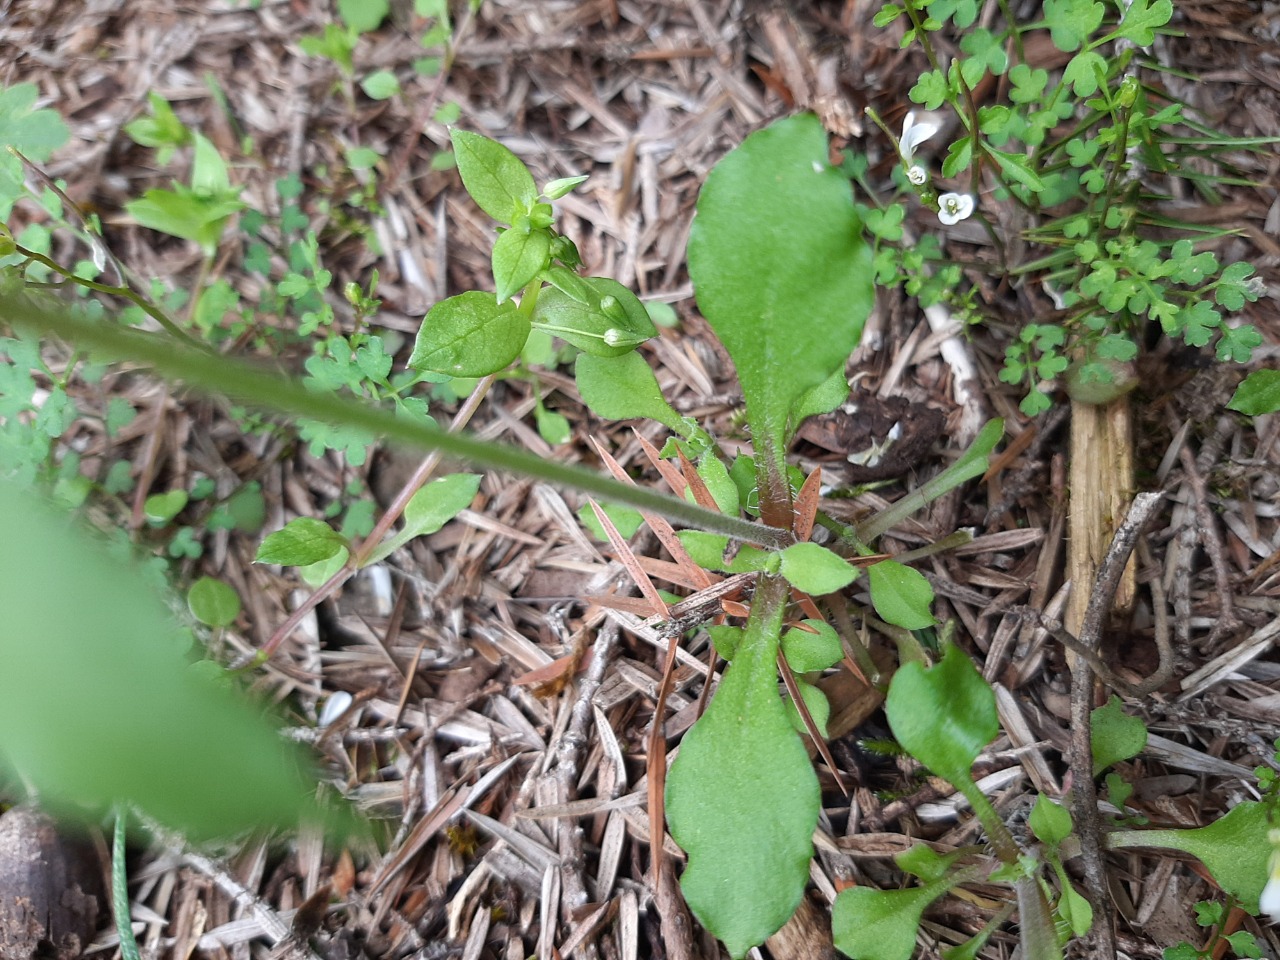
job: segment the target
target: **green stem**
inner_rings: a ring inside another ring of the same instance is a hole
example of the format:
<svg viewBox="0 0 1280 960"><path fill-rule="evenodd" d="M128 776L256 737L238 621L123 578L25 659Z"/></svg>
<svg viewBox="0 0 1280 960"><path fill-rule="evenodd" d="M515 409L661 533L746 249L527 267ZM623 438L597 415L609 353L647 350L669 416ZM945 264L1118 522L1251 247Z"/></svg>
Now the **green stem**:
<svg viewBox="0 0 1280 960"><path fill-rule="evenodd" d="M132 929L126 870L126 832L127 810L123 805L116 805L111 870L112 904L121 953L123 960L140 960L140 954Z"/></svg>
<svg viewBox="0 0 1280 960"><path fill-rule="evenodd" d="M516 448L448 433L431 424L410 422L368 404L325 393L309 391L294 380L242 360L178 348L171 342L115 324L90 320L69 310L50 311L11 295L0 297L0 314L11 324L38 332L55 334L82 349L92 349L119 360L145 364L169 379L182 380L195 387L291 415L351 426L414 448L434 451L490 469L507 470L560 486L571 487L606 500L658 513L675 522L771 548L782 548L793 542L790 533L704 509L677 498L615 481L583 468L559 463Z"/></svg>
<svg viewBox="0 0 1280 960"><path fill-rule="evenodd" d="M88 289L129 300L157 322L166 332L192 346L207 351L205 346L185 332L157 306L145 297L126 286L114 286L79 277L48 257L35 251L15 244L16 252L47 267L70 282Z"/></svg>

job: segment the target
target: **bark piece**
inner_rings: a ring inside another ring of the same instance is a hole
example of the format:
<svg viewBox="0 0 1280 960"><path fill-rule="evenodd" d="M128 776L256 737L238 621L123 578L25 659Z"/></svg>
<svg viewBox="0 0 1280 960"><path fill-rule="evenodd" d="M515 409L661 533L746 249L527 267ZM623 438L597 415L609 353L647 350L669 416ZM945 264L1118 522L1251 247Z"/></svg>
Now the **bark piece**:
<svg viewBox="0 0 1280 960"><path fill-rule="evenodd" d="M94 937L103 900L102 877L90 845L61 833L54 819L31 807L19 806L0 816L0 960L77 960Z"/></svg>

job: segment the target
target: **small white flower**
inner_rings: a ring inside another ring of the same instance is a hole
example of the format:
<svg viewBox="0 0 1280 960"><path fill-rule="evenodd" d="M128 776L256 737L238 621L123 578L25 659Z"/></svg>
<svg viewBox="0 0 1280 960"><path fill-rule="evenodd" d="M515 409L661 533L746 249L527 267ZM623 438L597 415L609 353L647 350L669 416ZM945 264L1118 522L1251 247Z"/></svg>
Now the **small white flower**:
<svg viewBox="0 0 1280 960"><path fill-rule="evenodd" d="M939 131L939 127L935 124L925 122L917 123L915 111L909 111L905 117L900 142L900 154L903 165L909 172L913 169L914 149ZM918 182L913 179L913 183Z"/></svg>
<svg viewBox="0 0 1280 960"><path fill-rule="evenodd" d="M939 218L942 224L949 226L967 218L971 215L974 209L974 198L968 194L946 193L938 197L939 207Z"/></svg>
<svg viewBox="0 0 1280 960"><path fill-rule="evenodd" d="M318 727L324 728L330 725L350 707L353 701L352 695L345 691L336 691L327 700L318 720Z"/></svg>
<svg viewBox="0 0 1280 960"><path fill-rule="evenodd" d="M907 179L913 184L919 186L924 185L927 181L928 175L925 169L918 165L911 165L907 171Z"/></svg>
<svg viewBox="0 0 1280 960"><path fill-rule="evenodd" d="M1259 902L1261 914L1269 916L1272 923L1280 922L1280 878L1273 873L1262 891Z"/></svg>

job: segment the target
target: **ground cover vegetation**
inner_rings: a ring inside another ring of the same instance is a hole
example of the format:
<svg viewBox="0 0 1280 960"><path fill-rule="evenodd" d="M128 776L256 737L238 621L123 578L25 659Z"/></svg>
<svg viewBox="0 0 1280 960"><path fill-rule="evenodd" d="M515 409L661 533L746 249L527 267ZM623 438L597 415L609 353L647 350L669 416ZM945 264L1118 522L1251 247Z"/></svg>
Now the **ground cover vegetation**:
<svg viewBox="0 0 1280 960"><path fill-rule="evenodd" d="M120 950L135 957L126 823L140 817L151 845L253 901L253 936L328 955L357 930L371 952L638 956L641 915L656 953L805 956L836 950L857 960L996 956L1016 942L1025 957L1264 955L1271 934L1252 917L1280 909L1276 724L1256 707L1204 751L1161 735L1189 723L1183 704L1231 682L1239 704L1271 695L1266 651L1275 633L1277 375L1265 252L1243 250L1224 207L1259 190L1274 136L1221 130L1166 53L1197 17L1168 1L892 2L860 23L772 8L750 12L768 53L734 103L762 106L686 180L685 230L641 266L639 223L662 219L656 156L630 140L615 158L620 198L639 182L637 216L591 222L589 162L539 178L550 150L486 126L486 102L457 62L499 7L345 2L288 36L299 71L319 70L327 143L273 166L226 77L204 76L204 124L149 84L118 131L157 173L105 218L50 169L72 134L59 102L16 75L0 91L0 293L3 297L4 682L0 745L11 790L62 815L115 824L111 886ZM836 30L920 67L896 103L840 87L816 38ZM1156 451L1134 432L1172 366L1195 354L1217 383ZM512 522L529 498L573 546L551 568L594 573L588 592L502 544L544 544ZM1188 821L1151 804L1150 784L1178 781L1153 765L1225 781ZM1138 851L1195 896L1123 890L1118 851ZM710 380L707 361L663 343L709 343L737 394L711 408L679 396ZM164 242L183 269L132 262L115 232ZM153 926L141 949L221 949L222 940ZM276 904L246 890L237 863L275 859ZM883 333L887 304L927 319L896 352ZM433 216L399 182L426 142L419 168L439 200ZM704 13L692 18L723 83L730 53ZM266 29L282 11L270 3L208 14ZM1070 409L1070 482L1045 446ZM439 263L415 259L409 220L436 231ZM465 429L485 411L526 450ZM301 824L302 837L273 848L261 831ZM173 408L185 410L181 442L160 440ZM470 253L444 256L444 237L462 230ZM686 288L641 299L653 275ZM399 470L384 442L424 454ZM1037 669L1067 665L1028 700ZM593 468L558 462L580 442ZM990 493L983 510L963 499L977 481ZM1161 561L1148 531L1164 515ZM306 901L290 928L275 911ZM626 267L601 250L620 238ZM215 838L235 860L206 856ZM890 393L912 363L916 382Z"/></svg>

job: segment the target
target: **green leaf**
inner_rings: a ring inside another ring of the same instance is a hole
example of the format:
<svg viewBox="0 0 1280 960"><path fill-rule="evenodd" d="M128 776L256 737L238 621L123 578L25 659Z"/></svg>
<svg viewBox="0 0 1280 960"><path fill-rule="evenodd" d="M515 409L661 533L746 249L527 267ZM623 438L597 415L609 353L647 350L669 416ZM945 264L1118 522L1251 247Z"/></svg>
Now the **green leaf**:
<svg viewBox="0 0 1280 960"><path fill-rule="evenodd" d="M360 81L360 86L362 90L370 99L379 101L388 99L400 92L400 84L395 74L388 70L381 70L370 74Z"/></svg>
<svg viewBox="0 0 1280 960"><path fill-rule="evenodd" d="M832 906L832 930L834 945L843 953L858 960L910 960L914 951L917 932L924 910L947 891L949 885L944 879L918 887L901 890L880 891L865 887L856 887L842 891Z"/></svg>
<svg viewBox="0 0 1280 960"><path fill-rule="evenodd" d="M296 566L308 565L329 559L347 545L344 538L325 522L311 517L299 517L291 521L283 528L267 536L259 547L254 562Z"/></svg>
<svg viewBox="0 0 1280 960"><path fill-rule="evenodd" d="M801 739L792 727L778 689L776 662L783 604L761 602L762 581L745 633L706 713L686 734L667 778L666 809L671 835L688 855L688 865L680 881L687 903L704 926L722 941L736 959L779 929L796 910L807 882L820 800L819 785Z"/></svg>
<svg viewBox="0 0 1280 960"><path fill-rule="evenodd" d="M1104 770L1115 763L1136 756L1147 744L1148 732L1142 720L1124 713L1119 697L1113 695L1106 704L1093 710L1091 716L1091 741L1093 760L1093 773L1095 777Z"/></svg>
<svg viewBox="0 0 1280 960"><path fill-rule="evenodd" d="M404 524L401 530L378 546L369 557L364 566L376 564L416 537L429 535L439 531L442 527L470 505L478 491L482 476L478 474L456 473L431 481L413 495L404 510Z"/></svg>
<svg viewBox="0 0 1280 960"><path fill-rule="evenodd" d="M38 791L43 801L96 820L103 808L118 802L135 806L198 840L271 825L296 827L298 816L316 812L304 774L307 758L263 719L261 709L188 668L190 638L177 629L171 612L141 570L35 498L7 482L0 485L0 606L4 611L0 639L0 758Z"/></svg>
<svg viewBox="0 0 1280 960"><path fill-rule="evenodd" d="M892 679L886 701L886 712L892 731L902 747L935 773L961 789L973 783L969 769L980 752L999 733L994 694L967 656L957 646L949 645L939 663L928 669L918 660L902 665Z"/></svg>
<svg viewBox="0 0 1280 960"><path fill-rule="evenodd" d="M624 286L608 277L576 278L577 284L565 284L574 290L574 294L566 293L558 284L542 291L534 308L532 322L538 327L593 355L605 357L616 357L631 351L642 342L656 336L657 332L642 303ZM562 274L550 270L549 277L553 283L565 283Z"/></svg>
<svg viewBox="0 0 1280 960"><path fill-rule="evenodd" d="M1034 191L1038 192L1044 189L1044 181L1030 168L1024 155L988 148L987 152L996 162L1007 177L1014 181L1022 184Z"/></svg>
<svg viewBox="0 0 1280 960"><path fill-rule="evenodd" d="M538 192L532 176L522 161L506 147L481 135L461 130L453 130L451 137L457 166L467 192L481 209L492 218L502 224L512 224L516 218L527 211L537 199Z"/></svg>
<svg viewBox="0 0 1280 960"><path fill-rule="evenodd" d="M643 515L635 509L606 503L599 505L623 538L629 540L639 529L644 522ZM577 517L588 529L597 541L608 542L608 537L596 514L587 504L577 510Z"/></svg>
<svg viewBox="0 0 1280 960"><path fill-rule="evenodd" d="M815 596L825 595L841 589L856 579L857 571L850 563L827 548L815 543L806 542L794 544L781 551L781 574L787 581L798 589Z"/></svg>
<svg viewBox="0 0 1280 960"><path fill-rule="evenodd" d="M576 360L575 379L583 401L597 416L614 421L645 417L660 423L674 431L681 432L682 419L664 398L651 367L637 351L630 351L616 357L604 357L583 352Z"/></svg>
<svg viewBox="0 0 1280 960"><path fill-rule="evenodd" d="M872 255L855 212L848 181L827 162L827 139L818 118L805 114L781 120L753 134L715 166L702 186L688 247L688 262L699 308L732 357L742 386L757 452L766 451L781 474L788 417L801 396L840 369L860 337L873 302Z"/></svg>
<svg viewBox="0 0 1280 960"><path fill-rule="evenodd" d="M834 371L826 380L807 391L798 398L791 412L791 435L809 417L830 412L838 408L849 396L849 384L842 367Z"/></svg>
<svg viewBox="0 0 1280 960"><path fill-rule="evenodd" d="M194 145L191 178L191 188L195 196L212 201L216 201L234 198L239 191L232 188L226 162L212 142L198 132L192 135Z"/></svg>
<svg viewBox="0 0 1280 960"><path fill-rule="evenodd" d="M512 302L498 303L495 295L480 291L469 291L436 303L428 312L419 330L408 365L411 369L446 374L457 377L478 378L503 370L515 360L529 335L530 324Z"/></svg>
<svg viewBox="0 0 1280 960"><path fill-rule="evenodd" d="M376 29L390 12L389 0L338 0L339 15L347 25L358 33L365 33Z"/></svg>
<svg viewBox="0 0 1280 960"><path fill-rule="evenodd" d="M1255 914L1259 911L1259 898L1269 875L1268 864L1273 848L1267 841L1269 822L1267 805L1261 802L1245 801L1238 804L1223 817L1205 827L1182 830L1170 829L1119 831L1109 837L1111 848L1146 847L1179 849L1196 856L1209 870L1223 891L1239 900L1246 910Z"/></svg>
<svg viewBox="0 0 1280 960"><path fill-rule="evenodd" d="M1070 60L1064 70L1063 77L1064 82L1070 83L1077 97L1087 97L1092 95L1098 90L1100 78L1106 76L1106 62L1098 53L1091 51L1081 51Z"/></svg>
<svg viewBox="0 0 1280 960"><path fill-rule="evenodd" d="M503 232L494 243L492 250L492 269L496 286L497 303L501 304L532 281L549 264L551 239L550 232L545 229L531 229L524 231L513 227Z"/></svg>
<svg viewBox="0 0 1280 960"><path fill-rule="evenodd" d="M1034 835L1051 848L1056 848L1070 835L1072 827L1072 819L1069 811L1064 807L1056 803L1043 794L1039 794L1028 820L1028 824Z"/></svg>
<svg viewBox="0 0 1280 960"><path fill-rule="evenodd" d="M198 243L206 255L213 256L229 217L245 207L244 202L228 197L203 197L181 184L175 184L173 190L153 189L146 191L142 198L124 204L126 211L142 226Z"/></svg>
<svg viewBox="0 0 1280 960"><path fill-rule="evenodd" d="M821 620L807 619L802 623L811 629L792 628L786 631L781 640L782 650L788 664L793 671L800 674L827 669L841 660L844 654L840 639L833 627Z"/></svg>
<svg viewBox="0 0 1280 960"><path fill-rule="evenodd" d="M1095 0L1045 0L1043 8L1045 17L1051 32L1051 39L1060 51L1069 53L1078 50L1100 25L1104 14L1104 4Z"/></svg>
<svg viewBox="0 0 1280 960"><path fill-rule="evenodd" d="M699 459L696 471L710 493L719 513L731 516L738 516L740 506L738 489L729 475L728 469L720 459L712 453ZM688 495L692 500L692 491Z"/></svg>
<svg viewBox="0 0 1280 960"><path fill-rule="evenodd" d="M823 690L797 677L795 683L815 728L822 739L828 738L827 725L830 715L830 703ZM807 736L810 731L794 701L789 701L786 706L789 719L793 728L800 734Z"/></svg>
<svg viewBox="0 0 1280 960"><path fill-rule="evenodd" d="M143 511L145 518L150 522L156 524L164 524L169 522L186 507L189 497L187 490L178 489L159 494L149 495L144 502Z"/></svg>
<svg viewBox="0 0 1280 960"><path fill-rule="evenodd" d="M191 587L187 596L188 607L193 616L203 624L213 627L224 627L233 623L241 610L241 602L234 588L223 581L212 577L205 576L196 581Z"/></svg>
<svg viewBox="0 0 1280 960"><path fill-rule="evenodd" d="M1119 26L1116 31L1116 35L1129 40L1136 45L1143 47L1150 46L1154 41L1155 29L1166 25L1172 17L1173 8L1171 0L1155 0L1154 4L1146 0L1134 0L1129 5Z"/></svg>
<svg viewBox="0 0 1280 960"><path fill-rule="evenodd" d="M1280 370L1263 369L1252 372L1239 385L1226 407L1250 416L1256 416L1280 411Z"/></svg>
<svg viewBox="0 0 1280 960"><path fill-rule="evenodd" d="M869 566L868 571L872 603L879 616L888 623L911 630L934 626L937 622L931 609L934 597L934 591L926 578L918 571L892 560L886 560Z"/></svg>

